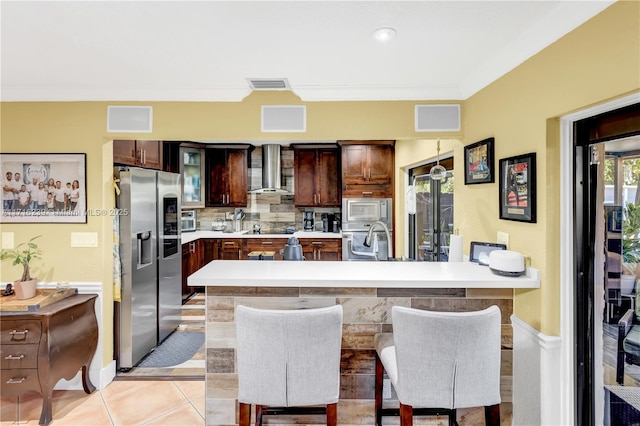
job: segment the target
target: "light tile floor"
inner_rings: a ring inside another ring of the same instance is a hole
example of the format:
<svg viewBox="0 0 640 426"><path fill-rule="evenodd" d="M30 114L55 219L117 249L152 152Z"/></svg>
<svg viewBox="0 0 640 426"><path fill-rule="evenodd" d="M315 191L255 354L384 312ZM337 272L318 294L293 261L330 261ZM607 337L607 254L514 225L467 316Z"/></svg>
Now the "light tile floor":
<svg viewBox="0 0 640 426"><path fill-rule="evenodd" d="M81 390L65 391L54 391L52 403L53 419L50 426L66 425L93 426L136 425L165 425L198 426L205 424L205 381L126 381L113 381L103 389L88 395ZM0 417L0 425L38 425L41 412L42 397L35 392L29 392L18 398L1 398Z"/></svg>
<svg viewBox="0 0 640 426"><path fill-rule="evenodd" d="M111 383L103 389L88 395L81 390L67 391L54 391L52 404L53 416L51 426L67 425L86 426L160 425L201 426L205 425L205 381L149 381L118 380ZM38 426L41 409L42 398L34 391L17 398L1 398L0 417L0 426L18 425ZM484 423L482 408L459 410L458 421L461 426L471 426ZM287 418L275 416L265 419L265 425L281 425L302 424L313 425L313 418L291 417ZM416 417L415 425L444 426L448 424L446 417ZM503 402L501 406L501 425L511 425L511 403ZM398 418L385 418L385 424L398 425Z"/></svg>

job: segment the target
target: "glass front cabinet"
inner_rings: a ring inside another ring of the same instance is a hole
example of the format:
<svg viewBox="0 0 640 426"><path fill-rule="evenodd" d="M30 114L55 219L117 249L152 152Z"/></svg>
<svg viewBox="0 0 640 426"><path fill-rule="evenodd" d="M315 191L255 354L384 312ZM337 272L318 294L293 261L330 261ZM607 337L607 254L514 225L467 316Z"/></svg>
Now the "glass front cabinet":
<svg viewBox="0 0 640 426"><path fill-rule="evenodd" d="M180 147L180 170L182 177L182 208L201 208L205 207L204 194L204 149L184 147Z"/></svg>

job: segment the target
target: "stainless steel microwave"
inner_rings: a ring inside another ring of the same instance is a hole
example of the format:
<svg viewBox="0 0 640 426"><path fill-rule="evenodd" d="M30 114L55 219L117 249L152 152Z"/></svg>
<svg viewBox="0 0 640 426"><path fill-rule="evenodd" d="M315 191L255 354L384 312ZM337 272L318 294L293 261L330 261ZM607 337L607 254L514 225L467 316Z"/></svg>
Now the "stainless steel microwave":
<svg viewBox="0 0 640 426"><path fill-rule="evenodd" d="M194 210L183 210L181 217L181 232L189 232L196 231L196 214Z"/></svg>
<svg viewBox="0 0 640 426"><path fill-rule="evenodd" d="M343 198L342 203L342 227L343 231L367 229L370 224L376 221L381 221L391 229L392 225L392 198Z"/></svg>

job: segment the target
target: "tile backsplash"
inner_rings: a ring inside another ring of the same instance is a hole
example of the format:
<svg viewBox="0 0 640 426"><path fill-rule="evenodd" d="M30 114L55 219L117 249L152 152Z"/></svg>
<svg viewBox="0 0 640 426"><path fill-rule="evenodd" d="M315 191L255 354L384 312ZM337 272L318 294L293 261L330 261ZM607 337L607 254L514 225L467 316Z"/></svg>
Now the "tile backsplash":
<svg viewBox="0 0 640 426"><path fill-rule="evenodd" d="M313 210L315 214L315 227L318 232L322 230L321 213L340 213L341 208L297 208L294 204L294 183L293 150L283 146L281 152L281 179L282 189L286 189L290 193L248 193L248 206L242 209L245 213L243 224L243 230L252 230L254 225L260 225L262 234L273 233L282 233L285 227L292 225L298 230L302 230L302 215L305 210ZM217 219L223 219L227 221L227 230L232 228L232 219L225 219L228 212L232 218L235 209L231 207L217 207L215 208L196 209L197 224L198 230L211 230L211 223ZM262 182L262 147L256 147L250 154L249 180L250 190L260 189Z"/></svg>

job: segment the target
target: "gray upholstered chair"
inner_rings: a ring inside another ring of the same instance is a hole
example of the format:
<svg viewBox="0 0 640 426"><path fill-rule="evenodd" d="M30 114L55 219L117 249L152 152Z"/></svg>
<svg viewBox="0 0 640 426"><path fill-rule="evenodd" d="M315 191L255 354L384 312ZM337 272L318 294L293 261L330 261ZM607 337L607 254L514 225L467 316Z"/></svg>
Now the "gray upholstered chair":
<svg viewBox="0 0 640 426"><path fill-rule="evenodd" d="M291 413L302 414L327 413L327 425L337 425L337 403L339 398L342 325L342 306L338 305L324 308L297 310L262 310L239 305L236 310L238 393L240 425L248 425L251 417L251 404L256 404L256 425L262 424L262 415Z"/></svg>
<svg viewBox="0 0 640 426"><path fill-rule="evenodd" d="M413 415L449 415L449 425L456 425L456 408L485 406L486 425L500 425L500 362L501 340L501 313L496 305L481 311L469 312L437 312L394 306L392 310L393 333L383 333L375 335L376 363L375 396L376 424L381 426L383 415L400 415L401 426L413 424ZM401 409L382 409L382 392L384 371L386 371L397 394Z"/></svg>

